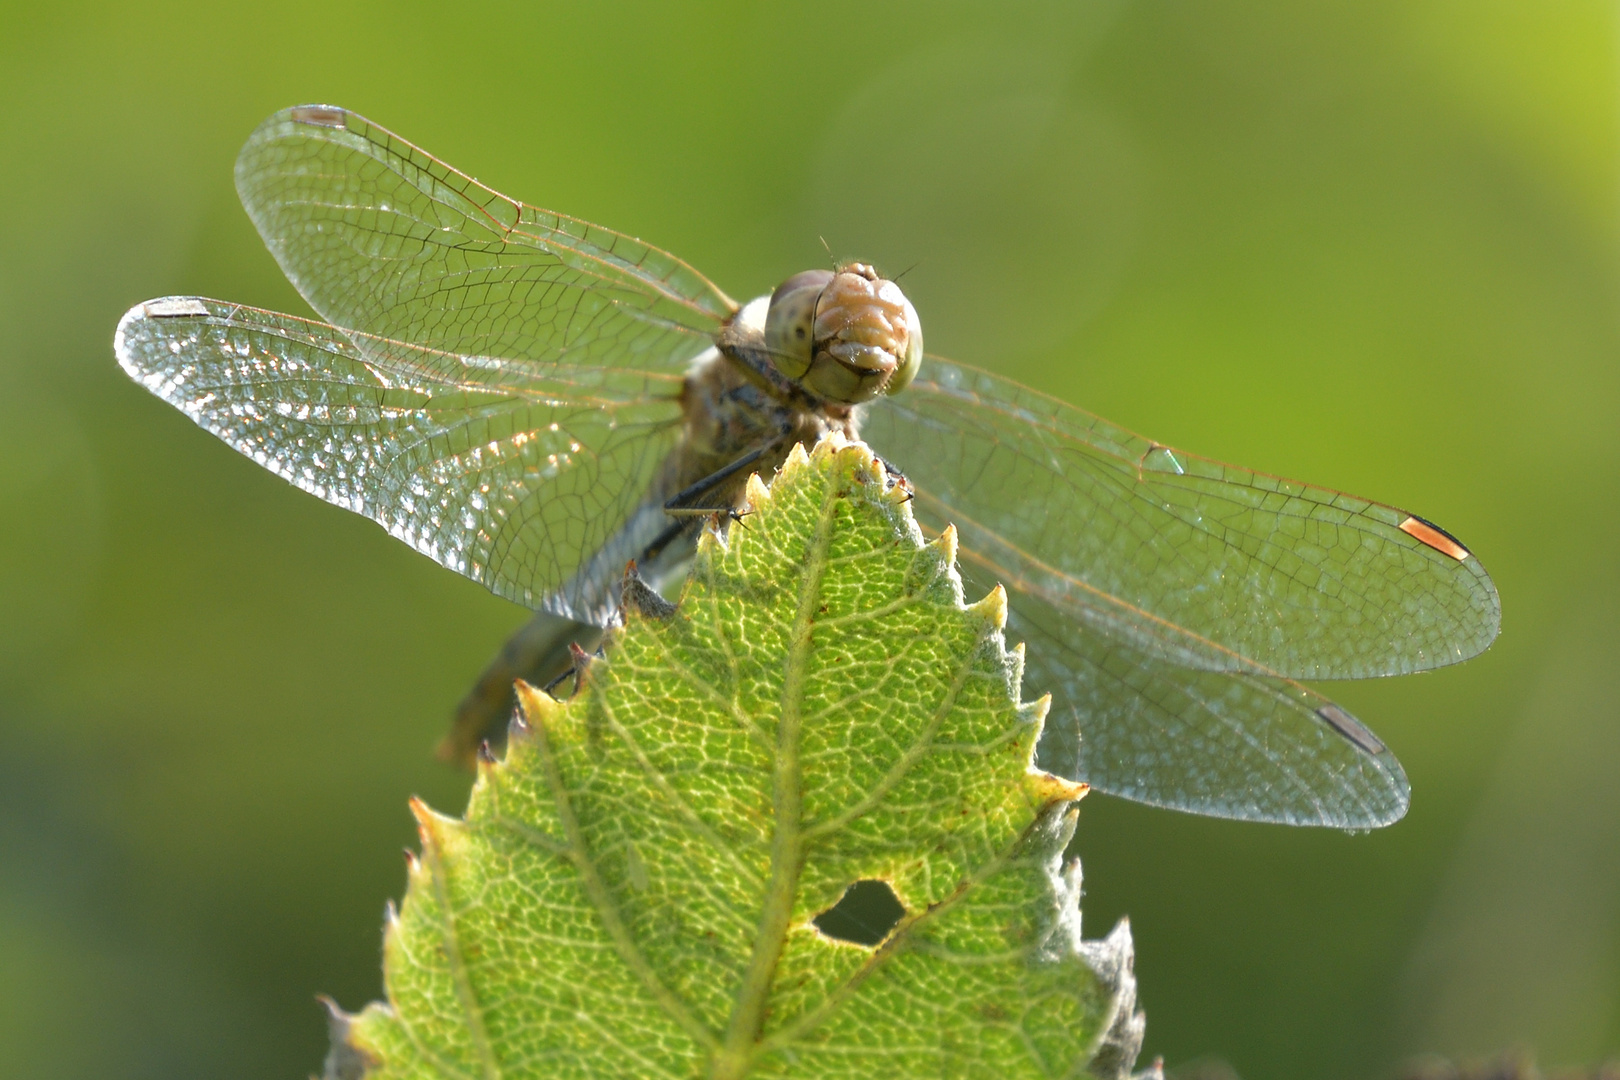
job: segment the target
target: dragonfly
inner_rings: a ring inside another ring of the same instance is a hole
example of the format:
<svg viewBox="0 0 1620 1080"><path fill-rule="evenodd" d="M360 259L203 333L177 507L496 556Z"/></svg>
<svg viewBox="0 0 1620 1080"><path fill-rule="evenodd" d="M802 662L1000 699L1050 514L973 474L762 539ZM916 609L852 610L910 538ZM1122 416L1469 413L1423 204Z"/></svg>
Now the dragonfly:
<svg viewBox="0 0 1620 1080"><path fill-rule="evenodd" d="M1216 817L1362 830L1389 824L1407 812L1411 786L1395 755L1370 729L1303 681L1358 679L1430 670L1482 653L1499 631L1500 598L1480 561L1445 529L1397 507L1199 457L1157 442L989 371L923 352L919 315L896 283L862 263L797 274L772 292L740 305L684 260L634 237L506 197L352 111L309 104L280 112L256 128L236 160L236 184L246 209L282 269L323 322L200 297L164 297L136 305L119 322L114 352L130 376L230 445L309 493L370 518L417 551L538 613L510 641L460 707L448 753L465 758L508 712L512 682L587 646L613 621L624 567L633 559L660 589L678 581L708 511L737 506L748 472L770 475L794 445L834 432L866 441L910 488L915 516L927 533L957 529L961 575L968 590L1008 589L1008 637L1027 643L1023 687L1054 696L1035 760L1041 768L1127 800Z"/></svg>

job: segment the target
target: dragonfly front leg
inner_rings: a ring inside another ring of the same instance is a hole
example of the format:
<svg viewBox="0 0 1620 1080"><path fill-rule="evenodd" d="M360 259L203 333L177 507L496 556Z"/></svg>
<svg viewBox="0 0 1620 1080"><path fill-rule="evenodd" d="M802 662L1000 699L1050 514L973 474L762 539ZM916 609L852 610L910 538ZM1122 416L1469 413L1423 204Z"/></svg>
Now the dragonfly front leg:
<svg viewBox="0 0 1620 1080"><path fill-rule="evenodd" d="M707 516L716 513L730 513L735 520L736 512L733 507L699 506L694 504L726 483L740 472L781 448L790 436L785 429L767 442L720 469L681 490L664 503L664 511L672 517L683 518Z"/></svg>
<svg viewBox="0 0 1620 1080"><path fill-rule="evenodd" d="M915 495L913 488L905 474L883 457L874 453L874 460L885 470L890 486L900 486L906 493L906 501L910 501Z"/></svg>

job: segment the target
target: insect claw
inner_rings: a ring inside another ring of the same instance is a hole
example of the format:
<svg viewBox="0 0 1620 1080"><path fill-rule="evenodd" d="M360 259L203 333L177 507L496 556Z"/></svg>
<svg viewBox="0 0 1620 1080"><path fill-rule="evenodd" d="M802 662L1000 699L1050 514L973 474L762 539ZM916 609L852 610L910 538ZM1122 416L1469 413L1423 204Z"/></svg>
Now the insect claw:
<svg viewBox="0 0 1620 1080"><path fill-rule="evenodd" d="M908 492L908 499L915 496L908 479L903 472L879 455L873 453L873 458L883 469L891 485L897 485L903 487Z"/></svg>
<svg viewBox="0 0 1620 1080"><path fill-rule="evenodd" d="M562 672L545 685L542 689L547 694L556 697L554 691L567 679L575 673L571 666Z"/></svg>

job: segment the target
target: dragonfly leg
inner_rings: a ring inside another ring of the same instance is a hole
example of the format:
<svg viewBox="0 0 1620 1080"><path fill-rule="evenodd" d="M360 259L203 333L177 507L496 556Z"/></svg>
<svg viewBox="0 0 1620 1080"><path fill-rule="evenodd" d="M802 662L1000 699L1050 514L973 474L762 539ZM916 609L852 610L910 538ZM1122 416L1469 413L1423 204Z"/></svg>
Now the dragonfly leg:
<svg viewBox="0 0 1620 1080"><path fill-rule="evenodd" d="M642 551L633 562L638 565L650 563L663 553L667 547L693 527L692 522L684 517L667 525Z"/></svg>
<svg viewBox="0 0 1620 1080"><path fill-rule="evenodd" d="M916 496L906 475L881 456L874 453L873 457L883 468L892 486L897 485L901 486L906 491L906 501L909 501Z"/></svg>
<svg viewBox="0 0 1620 1080"><path fill-rule="evenodd" d="M575 692L578 692L578 678L579 670L576 663L572 663L543 687L544 691L555 698L557 689L570 677L575 677ZM578 648L577 644L573 644L569 654L572 662L573 658L573 649Z"/></svg>
<svg viewBox="0 0 1620 1080"><path fill-rule="evenodd" d="M452 729L437 749L442 759L470 767L480 743L487 737L499 742L516 705L513 684L519 678L538 686L554 686L574 671L569 646L579 641L593 647L601 638L602 628L541 611L537 613L507 641L457 707Z"/></svg>
<svg viewBox="0 0 1620 1080"><path fill-rule="evenodd" d="M695 502L740 472L779 448L789 436L785 431L729 464L680 491L665 502L664 507L666 513L677 518L686 518L706 516L716 512L735 513L732 507L694 506Z"/></svg>

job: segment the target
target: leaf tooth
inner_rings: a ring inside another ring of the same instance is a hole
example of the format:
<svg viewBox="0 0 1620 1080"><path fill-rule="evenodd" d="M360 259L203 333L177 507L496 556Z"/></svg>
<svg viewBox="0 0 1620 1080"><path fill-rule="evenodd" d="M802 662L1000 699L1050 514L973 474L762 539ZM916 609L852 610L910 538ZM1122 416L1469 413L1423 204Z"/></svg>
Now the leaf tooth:
<svg viewBox="0 0 1620 1080"><path fill-rule="evenodd" d="M1007 665L1009 694L1015 702L1019 702L1021 709L1029 704L1022 701L1021 692L1026 659L1025 643L1020 642L1009 648L1003 650Z"/></svg>
<svg viewBox="0 0 1620 1080"><path fill-rule="evenodd" d="M424 842L434 842L441 838L444 825L455 823L455 819L447 817L434 810L420 797L412 796L409 800L409 808L418 823L419 832Z"/></svg>
<svg viewBox="0 0 1620 1080"><path fill-rule="evenodd" d="M434 810L418 797L413 796L409 802L410 809L417 822L419 835L426 859L420 860L423 864L446 857L454 857L458 850L464 847L465 823L459 818L444 815Z"/></svg>
<svg viewBox="0 0 1620 1080"><path fill-rule="evenodd" d="M676 605L667 600L642 578L635 560L631 560L627 565L620 587L620 605L622 611L653 619L664 620L674 616Z"/></svg>
<svg viewBox="0 0 1620 1080"><path fill-rule="evenodd" d="M347 1013L331 998L325 995L318 995L317 1000L327 1013L329 1048L327 1060L327 1075L358 1076L374 1071L380 1064L380 1060L354 1042L355 1026L361 1019L359 1015Z"/></svg>
<svg viewBox="0 0 1620 1080"><path fill-rule="evenodd" d="M1004 587L998 583L980 600L965 607L966 612L983 620L994 630L1002 630L1005 626L1008 607L1007 595Z"/></svg>
<svg viewBox="0 0 1620 1080"><path fill-rule="evenodd" d="M1059 802L1072 802L1084 797L1090 790L1089 785L1060 777L1031 766L1025 774L1023 781L1024 790L1035 803L1042 805Z"/></svg>
<svg viewBox="0 0 1620 1080"><path fill-rule="evenodd" d="M330 1023L344 1026L346 1036L346 1027L354 1019L353 1015L344 1011L333 998L325 994L319 994L315 997L319 1005L326 1011Z"/></svg>
<svg viewBox="0 0 1620 1080"><path fill-rule="evenodd" d="M957 559L959 544L958 533L954 523L948 523L942 532L934 540L929 542L927 546L938 550L940 557L947 566L955 566Z"/></svg>
<svg viewBox="0 0 1620 1080"><path fill-rule="evenodd" d="M819 463L837 455L851 445L848 439L840 432L836 430L831 430L823 434L814 447L810 459Z"/></svg>
<svg viewBox="0 0 1620 1080"><path fill-rule="evenodd" d="M761 478L758 472L750 474L746 483L745 499L749 511L756 512L763 506L770 502L771 495L769 486ZM795 449L801 449L796 444Z"/></svg>
<svg viewBox="0 0 1620 1080"><path fill-rule="evenodd" d="M1049 712L1052 701L1052 696L1050 692L1031 702L1022 703L1019 707L1021 712L1027 716L1027 722L1032 723L1036 728L1035 737L1037 741Z"/></svg>
<svg viewBox="0 0 1620 1080"><path fill-rule="evenodd" d="M809 455L805 450L803 442L798 442L793 445L777 475L779 479L785 476L791 476L795 473L808 467L811 459ZM818 443L817 447L818 451L822 444Z"/></svg>
<svg viewBox="0 0 1620 1080"><path fill-rule="evenodd" d="M908 501L904 494L891 488L885 491L883 484L885 470L870 447L864 441L847 439L841 432L831 431L825 435L817 445L817 451L836 459L838 466L856 481L871 489L866 497L876 496L887 500L891 506Z"/></svg>
<svg viewBox="0 0 1620 1080"><path fill-rule="evenodd" d="M729 549L726 535L719 522L712 518L703 525L698 538L696 552L696 560L699 565L725 555Z"/></svg>
<svg viewBox="0 0 1620 1080"><path fill-rule="evenodd" d="M591 669L595 662L595 658L576 642L571 642L568 646L573 675L577 686L582 688L589 682Z"/></svg>
<svg viewBox="0 0 1620 1080"><path fill-rule="evenodd" d="M508 744L509 751L515 741L525 741L530 738L532 730L525 719L521 710L515 710L509 720L508 727Z"/></svg>
<svg viewBox="0 0 1620 1080"><path fill-rule="evenodd" d="M406 893L407 897L419 890L431 888L431 873L426 860L410 849L405 849L404 854L407 872ZM424 849L434 842L426 833L421 831L419 826L419 831ZM389 905L393 918L389 925L397 922L398 914L390 900Z"/></svg>
<svg viewBox="0 0 1620 1080"><path fill-rule="evenodd" d="M523 680L517 680L515 684L516 693L523 714L529 726L542 725L549 731L555 731L559 729L565 713L564 705L542 689L534 686Z"/></svg>

